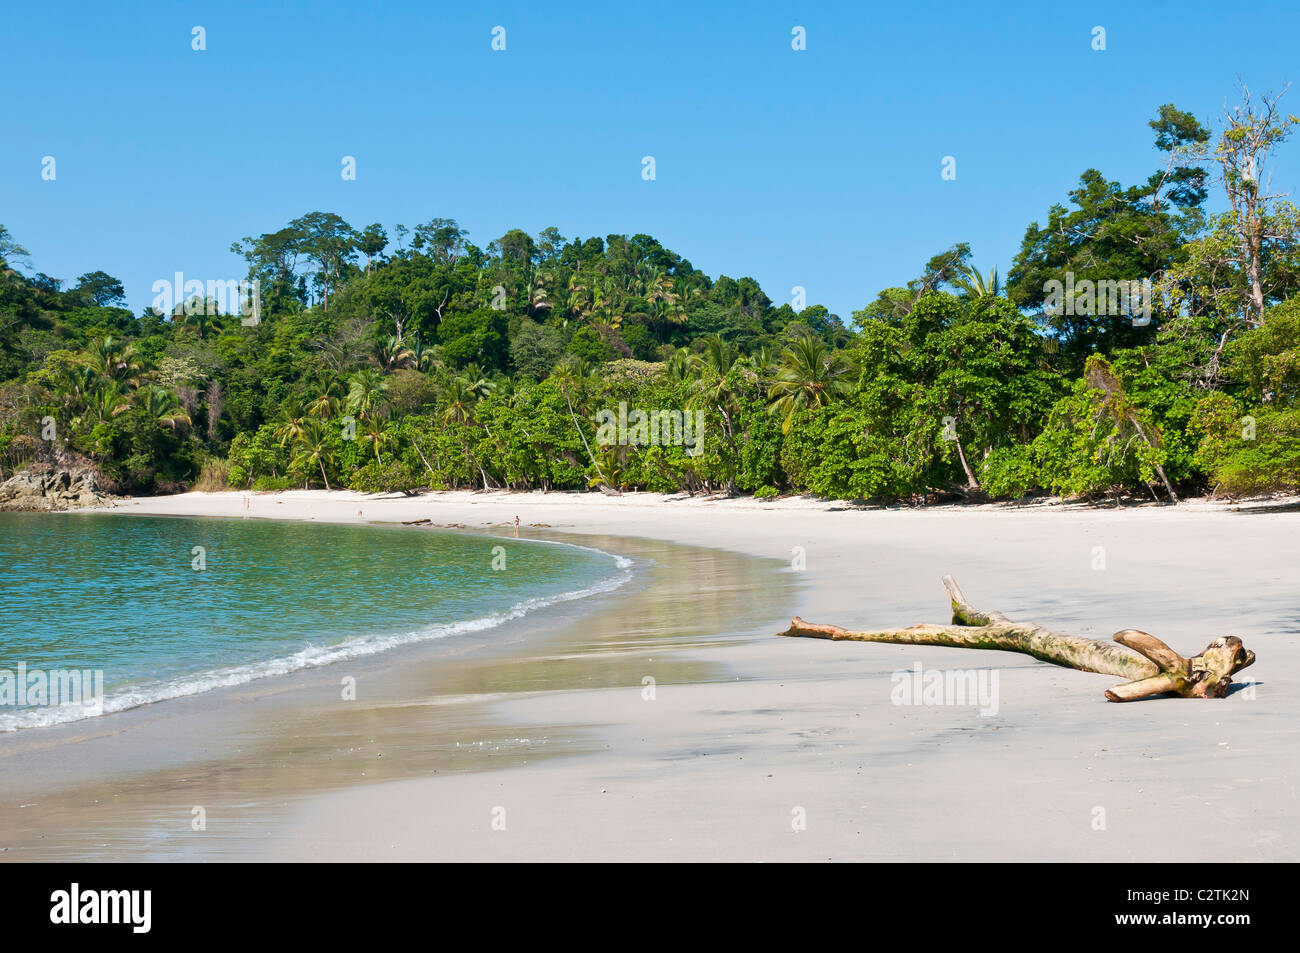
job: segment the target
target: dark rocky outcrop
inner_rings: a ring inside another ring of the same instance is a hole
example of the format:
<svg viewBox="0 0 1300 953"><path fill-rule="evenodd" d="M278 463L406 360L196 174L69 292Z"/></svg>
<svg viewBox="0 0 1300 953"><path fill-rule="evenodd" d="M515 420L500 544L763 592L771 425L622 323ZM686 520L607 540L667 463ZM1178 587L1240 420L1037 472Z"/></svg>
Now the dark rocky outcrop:
<svg viewBox="0 0 1300 953"><path fill-rule="evenodd" d="M113 498L102 485L102 478L90 467L58 468L34 467L16 474L0 484L0 511L50 511L109 505Z"/></svg>

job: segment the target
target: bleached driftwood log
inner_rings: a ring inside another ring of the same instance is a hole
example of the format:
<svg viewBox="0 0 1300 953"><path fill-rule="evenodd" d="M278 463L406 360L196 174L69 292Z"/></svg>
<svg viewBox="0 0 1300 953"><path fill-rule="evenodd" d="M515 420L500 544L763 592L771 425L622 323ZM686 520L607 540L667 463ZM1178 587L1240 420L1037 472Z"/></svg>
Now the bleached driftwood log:
<svg viewBox="0 0 1300 953"><path fill-rule="evenodd" d="M1185 659L1160 640L1145 632L1131 628L1114 634L1112 643L1055 633L1031 622L1015 622L998 612L985 612L970 606L951 575L942 578L952 603L952 625L921 624L899 629L853 631L830 625L808 623L796 616L783 636L988 649L1020 652L1057 665L1130 679L1105 693L1110 701L1129 701L1169 692L1183 697L1224 698L1236 672L1252 664L1256 658L1235 635L1217 638L1199 655Z"/></svg>

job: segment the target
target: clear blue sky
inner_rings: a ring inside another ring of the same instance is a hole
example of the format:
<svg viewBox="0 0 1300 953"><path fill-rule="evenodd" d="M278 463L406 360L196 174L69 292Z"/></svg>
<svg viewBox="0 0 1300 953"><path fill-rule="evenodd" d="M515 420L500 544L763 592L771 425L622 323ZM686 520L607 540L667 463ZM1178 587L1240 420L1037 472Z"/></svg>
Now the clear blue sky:
<svg viewBox="0 0 1300 953"><path fill-rule="evenodd" d="M778 303L797 285L846 319L881 289L913 277L927 257L956 241L969 241L979 267L1008 266L1028 223L1045 215L1090 165L1127 184L1146 177L1158 163L1146 122L1167 101L1213 121L1235 94L1237 74L1261 92L1300 78L1300 4L1293 2L889 3L447 4L426 1L386 3L8 3L0 30L0 72L7 98L0 134L0 220L32 254L32 267L72 283L82 273L100 268L124 280L134 312L150 304L152 282L178 271L202 280L244 276L231 241L276 229L309 210L337 211L355 227L455 217L481 247L513 226L533 233L554 224L566 237L647 232L710 275L753 276ZM1287 189L1300 184L1300 148L1293 140L1281 155L1274 182ZM357 181L340 178L342 156L357 157ZM657 181L641 180L643 155L656 157ZM57 180L41 181L41 159L56 157ZM190 49L193 26L206 28L206 52ZM807 30L807 51L791 51L791 29ZM940 179L945 154L957 159L956 181ZM506 52L491 50L491 30L506 27ZM1106 28L1107 51L1092 51L1091 30ZM1300 88L1283 101L1300 114Z"/></svg>

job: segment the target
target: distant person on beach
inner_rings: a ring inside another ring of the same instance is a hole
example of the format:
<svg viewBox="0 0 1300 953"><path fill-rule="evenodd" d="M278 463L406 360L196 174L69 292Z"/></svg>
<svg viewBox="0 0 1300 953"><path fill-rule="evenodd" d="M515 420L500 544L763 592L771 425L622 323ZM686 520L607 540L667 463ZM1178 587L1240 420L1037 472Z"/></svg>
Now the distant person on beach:
<svg viewBox="0 0 1300 953"><path fill-rule="evenodd" d="M518 537L519 533L520 518L517 514L514 518L514 533L515 537Z"/></svg>

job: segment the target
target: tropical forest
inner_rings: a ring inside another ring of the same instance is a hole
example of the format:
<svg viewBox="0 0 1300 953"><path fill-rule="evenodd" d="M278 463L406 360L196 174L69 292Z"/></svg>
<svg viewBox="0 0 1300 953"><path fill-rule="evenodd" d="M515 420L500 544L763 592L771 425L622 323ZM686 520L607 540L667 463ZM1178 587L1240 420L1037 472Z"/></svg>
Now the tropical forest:
<svg viewBox="0 0 1300 953"><path fill-rule="evenodd" d="M846 316L747 277L713 276L646 233L566 238L554 227L478 241L454 220L412 213L412 225L352 224L333 213L314 211L232 243L257 294L255 317L202 294L131 312L120 281L99 270L65 280L34 271L22 237L0 226L0 480L31 466L75 463L93 468L113 493L152 494L190 490L320 488L411 494L427 489L596 490L814 496L885 503L1023 500L1045 497L1173 502L1191 496L1231 497L1300 490L1300 212L1262 170L1296 123L1279 99L1245 96L1213 124L1165 104L1130 145L1153 148L1150 177L1124 184L1088 168L1058 204L1035 211L1013 260L980 268L969 245L934 222L935 254ZM600 433L599 413L626 410L690 412L702 422L698 443Z"/></svg>

